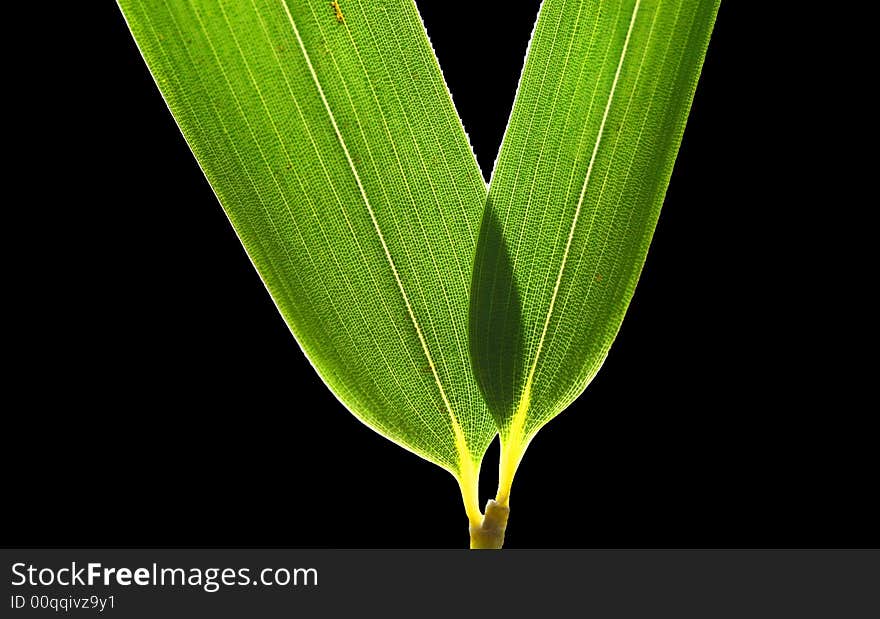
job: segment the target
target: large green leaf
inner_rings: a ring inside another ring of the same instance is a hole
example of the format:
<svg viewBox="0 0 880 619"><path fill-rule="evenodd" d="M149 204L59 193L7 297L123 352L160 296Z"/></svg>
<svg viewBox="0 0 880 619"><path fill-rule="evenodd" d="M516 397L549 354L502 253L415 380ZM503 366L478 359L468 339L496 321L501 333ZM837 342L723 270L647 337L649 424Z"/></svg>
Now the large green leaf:
<svg viewBox="0 0 880 619"><path fill-rule="evenodd" d="M500 430L503 448L499 501L506 502L512 477L526 446L538 429L570 404L581 393L599 369L619 329L644 262L675 159L720 0L544 0L511 117L493 175L474 268L470 330L472 358L479 382Z"/></svg>
<svg viewBox="0 0 880 619"><path fill-rule="evenodd" d="M458 476L471 520L479 520L475 487L480 459L496 431L472 375L468 358L467 311L472 261L486 189L413 2L406 0L343 0L336 5L324 0L119 0L125 17L166 101L275 302L315 369L347 408L373 429ZM173 225L173 210L187 207L170 196L168 205L157 205L157 213ZM296 394L290 392L291 414L297 409ZM283 393L287 385L266 385Z"/></svg>

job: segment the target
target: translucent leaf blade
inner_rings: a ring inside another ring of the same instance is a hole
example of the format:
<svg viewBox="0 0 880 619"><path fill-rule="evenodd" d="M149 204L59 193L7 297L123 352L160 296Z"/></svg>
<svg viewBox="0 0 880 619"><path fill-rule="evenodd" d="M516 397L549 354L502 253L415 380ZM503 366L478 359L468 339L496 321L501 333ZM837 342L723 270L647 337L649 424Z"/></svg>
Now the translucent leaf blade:
<svg viewBox="0 0 880 619"><path fill-rule="evenodd" d="M544 424L574 401L600 368L619 329L643 265L661 207L717 11L719 0L602 0L591 2L544 0L513 110L493 175L478 246L472 289L470 332L472 359L480 385L505 442L523 444Z"/></svg>
<svg viewBox="0 0 880 619"><path fill-rule="evenodd" d="M315 369L343 403L364 422L397 443L455 473L479 460L495 431L471 373L467 353L467 300L473 253L486 189L413 3L397 0L380 3L342 0L339 14L327 1L263 0L177 2L170 0L120 0L124 15L167 103L276 304ZM185 208L170 197L161 214L173 225L173 208ZM298 410L293 392L289 412Z"/></svg>

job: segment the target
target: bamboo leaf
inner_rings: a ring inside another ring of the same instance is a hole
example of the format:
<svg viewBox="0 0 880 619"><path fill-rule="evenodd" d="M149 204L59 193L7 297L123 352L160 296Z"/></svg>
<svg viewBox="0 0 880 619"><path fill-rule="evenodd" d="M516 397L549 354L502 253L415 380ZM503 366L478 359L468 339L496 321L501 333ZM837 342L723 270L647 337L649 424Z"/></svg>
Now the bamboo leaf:
<svg viewBox="0 0 880 619"><path fill-rule="evenodd" d="M720 0L544 0L510 120L493 175L479 241L473 278L470 325L471 354L477 378L501 433L503 449L499 501L506 502L513 474L526 446L539 428L568 406L584 389L600 368L619 329L644 262L675 159Z"/></svg>
<svg viewBox="0 0 880 619"><path fill-rule="evenodd" d="M455 474L461 483L470 517L477 518L475 479L480 459L496 431L471 373L467 347L467 308L473 255L486 189L413 2L404 1L328 0L120 0L121 8L157 84L260 275L295 336L318 373L346 407L374 430ZM187 208L170 197L164 215L173 226L173 209Z"/></svg>

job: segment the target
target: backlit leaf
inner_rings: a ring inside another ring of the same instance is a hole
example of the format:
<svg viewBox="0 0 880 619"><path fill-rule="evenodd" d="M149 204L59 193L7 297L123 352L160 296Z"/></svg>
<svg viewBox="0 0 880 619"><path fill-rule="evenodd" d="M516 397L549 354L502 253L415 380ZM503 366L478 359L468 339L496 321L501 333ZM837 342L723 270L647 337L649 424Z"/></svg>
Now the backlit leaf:
<svg viewBox="0 0 880 619"><path fill-rule="evenodd" d="M537 430L576 399L600 368L619 329L643 265L667 187L720 0L544 0L511 117L493 175L479 241L472 288L470 335L473 363L482 390L500 430L503 448L499 500L506 502L512 476L526 446Z"/></svg>
<svg viewBox="0 0 880 619"><path fill-rule="evenodd" d="M477 520L475 476L482 455L496 431L472 375L468 358L467 313L473 254L487 191L413 2L402 0L192 0L119 0L125 17L166 101L275 302L314 368L346 407L373 429L458 476L471 518ZM154 214L173 224L174 210L187 208L169 193L168 204L158 205ZM294 392L287 392L291 406L278 414L327 414L301 407ZM272 384L265 387L285 393L289 386ZM315 437L330 444L333 437Z"/></svg>

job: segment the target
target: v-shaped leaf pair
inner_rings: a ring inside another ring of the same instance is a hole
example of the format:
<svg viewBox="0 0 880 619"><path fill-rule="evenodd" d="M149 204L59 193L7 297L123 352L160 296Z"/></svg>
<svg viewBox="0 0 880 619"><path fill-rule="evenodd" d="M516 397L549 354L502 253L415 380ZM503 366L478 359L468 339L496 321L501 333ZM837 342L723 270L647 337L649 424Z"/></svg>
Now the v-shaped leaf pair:
<svg viewBox="0 0 880 619"><path fill-rule="evenodd" d="M599 368L619 328L643 264L670 175L720 0L544 0L510 120L488 193L412 0L199 0L119 0L125 17L166 101L275 302L317 372L346 407L374 430L451 472L458 479L472 528L482 522L476 491L479 466L488 444L500 432L503 449L499 503L506 505L515 468L534 432L578 397Z"/></svg>

